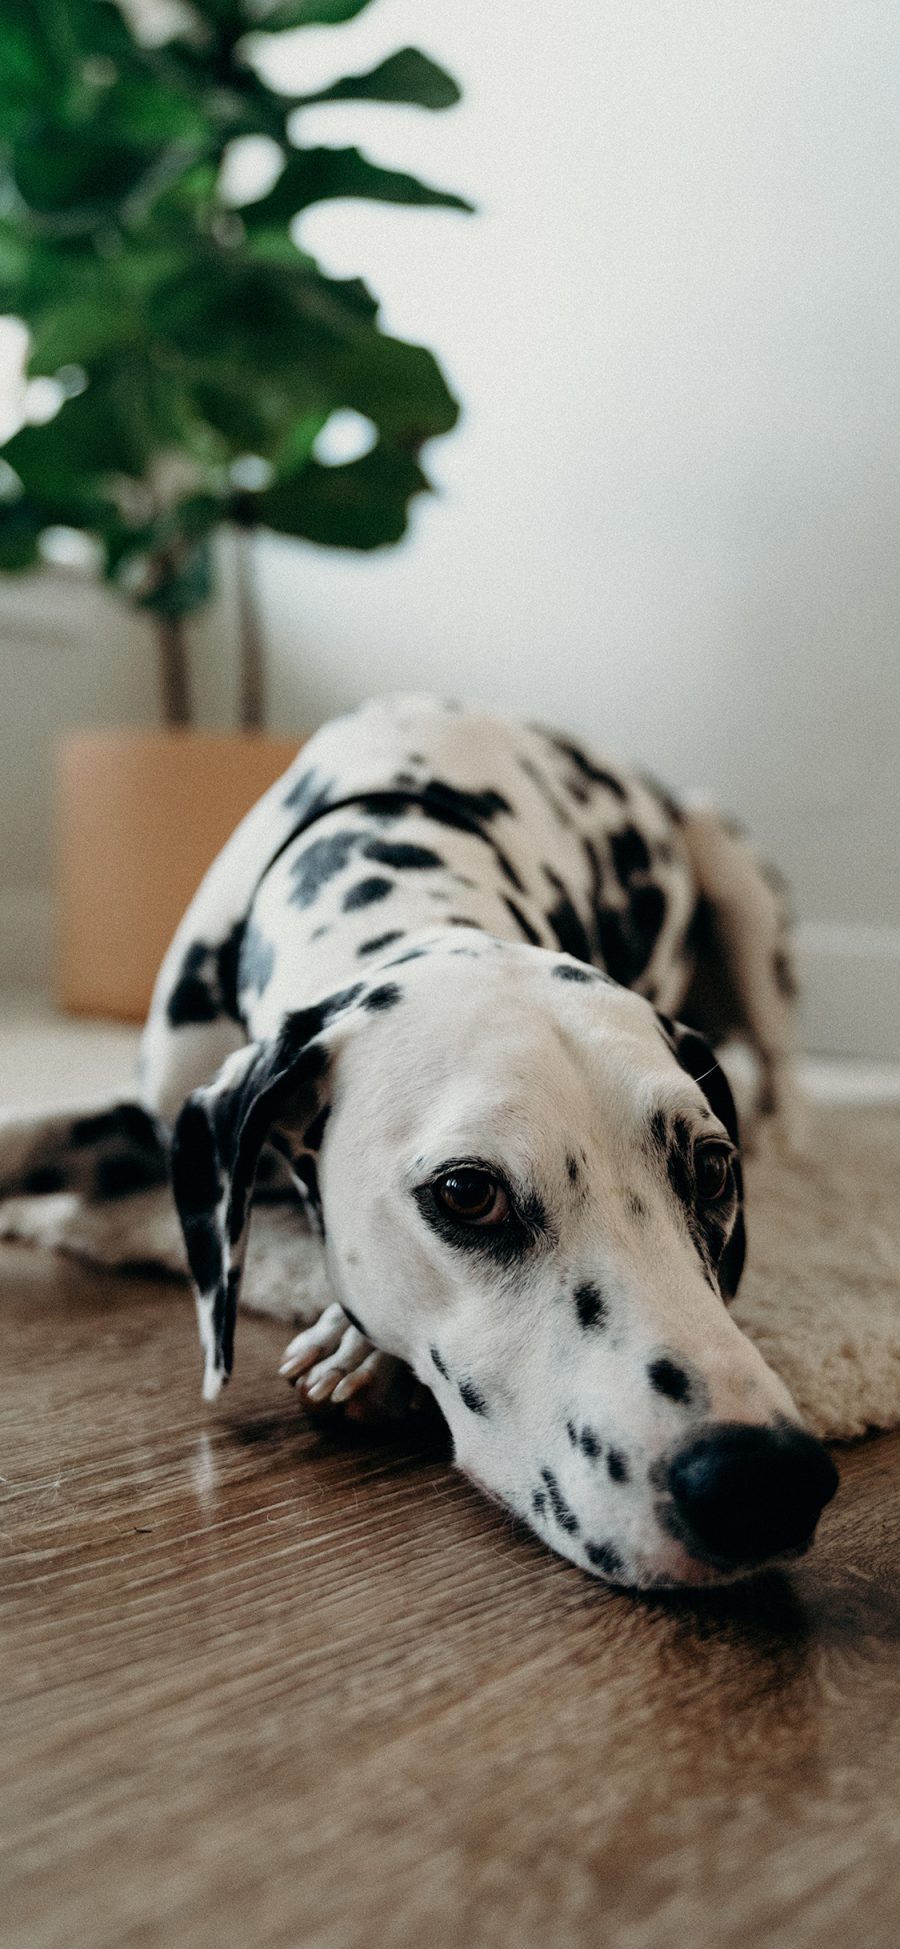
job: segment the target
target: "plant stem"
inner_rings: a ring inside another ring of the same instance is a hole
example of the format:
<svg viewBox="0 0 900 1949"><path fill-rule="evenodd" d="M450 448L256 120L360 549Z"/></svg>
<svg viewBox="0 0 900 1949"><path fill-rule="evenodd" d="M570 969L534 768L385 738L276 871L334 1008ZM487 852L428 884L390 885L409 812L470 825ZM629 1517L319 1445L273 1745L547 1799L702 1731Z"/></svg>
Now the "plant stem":
<svg viewBox="0 0 900 1949"><path fill-rule="evenodd" d="M250 526L240 525L235 528L239 638L239 723L242 730L261 731L265 721L265 669L264 644L257 589L254 552L255 530Z"/></svg>
<svg viewBox="0 0 900 1949"><path fill-rule="evenodd" d="M187 660L187 643L183 618L179 616L158 616L155 620L163 717L167 726L184 726L190 724L193 714Z"/></svg>

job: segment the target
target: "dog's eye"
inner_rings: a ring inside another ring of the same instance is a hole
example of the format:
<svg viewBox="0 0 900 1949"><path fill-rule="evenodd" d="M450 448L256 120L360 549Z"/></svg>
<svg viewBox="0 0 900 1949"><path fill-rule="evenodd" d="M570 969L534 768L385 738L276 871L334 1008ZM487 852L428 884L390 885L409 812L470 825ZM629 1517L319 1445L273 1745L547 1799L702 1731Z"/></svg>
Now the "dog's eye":
<svg viewBox="0 0 900 1949"><path fill-rule="evenodd" d="M731 1180L731 1154L726 1148L710 1144L699 1148L695 1154L695 1174L698 1197L705 1203L719 1202L729 1191Z"/></svg>
<svg viewBox="0 0 900 1949"><path fill-rule="evenodd" d="M508 1215L509 1207L506 1193L499 1181L484 1170L461 1167L442 1176L434 1182L433 1191L438 1204L449 1216L458 1222L476 1225L498 1224Z"/></svg>

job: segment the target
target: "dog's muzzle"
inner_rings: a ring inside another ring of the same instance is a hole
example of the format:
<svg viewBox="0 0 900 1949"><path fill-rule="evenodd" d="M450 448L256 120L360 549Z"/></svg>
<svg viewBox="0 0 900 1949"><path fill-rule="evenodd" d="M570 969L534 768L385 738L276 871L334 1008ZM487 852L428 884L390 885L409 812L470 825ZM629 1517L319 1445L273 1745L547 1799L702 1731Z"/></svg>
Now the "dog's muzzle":
<svg viewBox="0 0 900 1949"><path fill-rule="evenodd" d="M840 1477L824 1447L810 1435L785 1423L775 1429L735 1423L712 1424L701 1436L676 1453L668 1468L668 1487L674 1502L673 1528L692 1554L725 1569L747 1568L786 1554L800 1554L811 1542L820 1513L835 1494Z"/></svg>

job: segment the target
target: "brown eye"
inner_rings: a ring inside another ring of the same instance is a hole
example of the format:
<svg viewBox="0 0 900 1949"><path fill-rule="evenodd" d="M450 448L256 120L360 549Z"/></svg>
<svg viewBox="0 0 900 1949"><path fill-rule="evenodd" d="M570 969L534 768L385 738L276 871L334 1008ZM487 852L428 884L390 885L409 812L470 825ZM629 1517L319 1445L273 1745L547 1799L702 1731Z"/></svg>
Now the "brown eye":
<svg viewBox="0 0 900 1949"><path fill-rule="evenodd" d="M695 1153L695 1173L698 1197L705 1203L719 1202L729 1190L731 1178L730 1165L730 1152L718 1146L706 1145Z"/></svg>
<svg viewBox="0 0 900 1949"><path fill-rule="evenodd" d="M452 1218L460 1222L477 1225L497 1224L507 1216L509 1207L506 1194L498 1180L485 1171L472 1168L461 1168L444 1175L433 1183L434 1195L440 1207Z"/></svg>

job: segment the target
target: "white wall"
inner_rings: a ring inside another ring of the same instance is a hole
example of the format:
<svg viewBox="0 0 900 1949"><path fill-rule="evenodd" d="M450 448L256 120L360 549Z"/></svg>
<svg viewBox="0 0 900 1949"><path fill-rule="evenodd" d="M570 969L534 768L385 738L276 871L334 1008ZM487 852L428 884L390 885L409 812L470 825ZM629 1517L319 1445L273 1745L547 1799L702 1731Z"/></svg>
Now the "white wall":
<svg viewBox="0 0 900 1949"><path fill-rule="evenodd" d="M380 0L346 28L302 32L283 44L279 73L305 88L413 40L447 63L465 85L464 105L444 116L363 106L317 110L307 123L310 139L359 141L377 157L472 195L478 217L355 204L323 206L305 221L304 240L336 274L365 274L383 298L387 326L436 347L467 409L460 432L434 447L429 465L441 496L418 507L408 546L363 559L270 541L261 552L272 665L273 719L280 728L311 724L369 689L430 684L558 719L686 784L705 785L749 822L792 880L804 922L813 1045L896 1055L900 993L898 546L900 79L896 6L884 0L654 0L625 6L604 0ZM0 735L23 743L16 706Z"/></svg>

